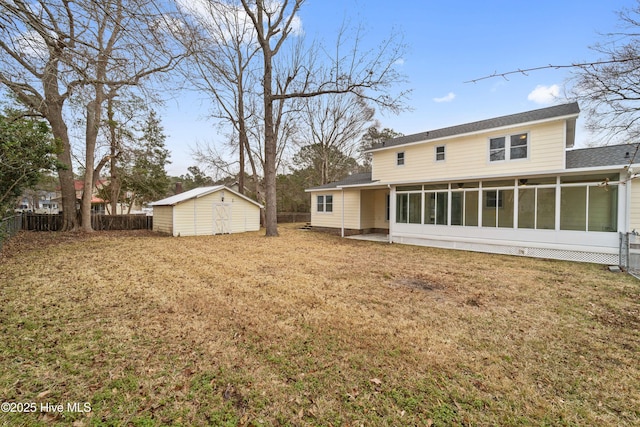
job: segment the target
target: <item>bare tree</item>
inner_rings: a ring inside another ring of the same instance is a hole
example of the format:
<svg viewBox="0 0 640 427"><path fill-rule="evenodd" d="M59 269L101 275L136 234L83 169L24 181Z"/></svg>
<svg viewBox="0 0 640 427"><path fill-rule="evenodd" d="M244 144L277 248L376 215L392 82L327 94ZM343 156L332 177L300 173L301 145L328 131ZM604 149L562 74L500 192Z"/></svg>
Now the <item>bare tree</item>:
<svg viewBox="0 0 640 427"><path fill-rule="evenodd" d="M594 134L599 134L609 141L623 141L636 140L640 135L640 33L640 0L634 8L623 10L617 14L624 28L623 32L606 34L606 42L591 47L603 60L587 64L579 64L573 73L571 94L574 99L580 102L581 108L587 112L586 128Z"/></svg>
<svg viewBox="0 0 640 427"><path fill-rule="evenodd" d="M264 112L264 151L266 198L266 236L277 236L276 175L277 149L277 124L274 120L274 114L279 102L299 98L309 98L330 94L352 93L362 98L369 99L379 106L395 111L401 110L406 92L402 92L395 96L390 95L389 90L394 84L401 82L403 78L397 71L394 65L401 57L404 48L392 38L378 46L375 51L363 52L360 45L362 35L359 31L352 37L348 37L344 31L339 34L334 54L326 57L326 61L314 61L317 57L311 51L307 52L308 61L294 62L286 74L274 75L274 62L294 28L297 13L304 4L304 0L283 0L279 2L266 2L262 0L240 0L245 12L253 24L256 39L262 54L262 81ZM347 39L353 40L351 45L347 46ZM319 51L315 45L314 52Z"/></svg>
<svg viewBox="0 0 640 427"><path fill-rule="evenodd" d="M367 105L363 99L351 93L321 96L306 99L303 116L305 126L301 132L301 140L304 141L305 147L314 147L310 152L315 158L314 164L319 170L319 182L314 182L313 185L322 185L343 178L334 172L342 173L347 160L352 158L354 164L358 154L359 140L367 124L373 119L375 111Z"/></svg>
<svg viewBox="0 0 640 427"><path fill-rule="evenodd" d="M121 87L137 86L153 75L171 70L182 57L165 48L163 36L172 23L153 0L122 0L74 2L69 0L39 0L35 3L28 3L22 0L11 0L0 4L1 19L0 32L0 82L12 92L22 103L48 120L55 137L61 142L63 149L58 160L64 165L59 171L65 229L77 229L71 146L64 110L66 101L79 94L84 96L85 126L85 156L84 193L81 204L82 230L91 231L90 213L92 189L96 178L94 171L99 171L108 160L104 158L95 166L95 151L105 101L116 96Z"/></svg>
<svg viewBox="0 0 640 427"><path fill-rule="evenodd" d="M76 26L72 18L74 14L70 0L57 4L41 1L35 5L19 0L0 2L0 82L22 103L45 118L50 124L54 138L60 142L62 149L58 156L59 165L58 172L62 195L63 229L68 230L77 228L74 184L68 128L63 115L63 108L72 91L81 83L69 76L69 69L63 65L69 60L76 41Z"/></svg>
<svg viewBox="0 0 640 427"><path fill-rule="evenodd" d="M230 3L214 1L192 3L179 2L188 15L185 20L189 30L183 33L188 38L182 42L192 47L192 55L188 64L187 75L198 90L208 93L215 102L213 117L231 125L230 144L237 153L239 170L238 175L239 192L244 193L245 161L248 156L254 176L259 173L251 150L246 122L254 112L249 108L250 98L256 94L251 90L258 84L252 71L253 61L259 51L259 47L253 42L253 29L249 20L245 19L238 6ZM197 147L195 156L201 158L209 156L209 162L214 164L217 168L227 169L229 164L210 147Z"/></svg>
<svg viewBox="0 0 640 427"><path fill-rule="evenodd" d="M621 32L604 33L605 41L590 48L601 58L591 61L583 61L566 64L554 64L494 73L489 75L467 81L466 83L474 83L482 80L500 77L506 79L514 74L528 75L532 72L547 69L569 69L573 73L569 81L572 85L567 96L579 102L587 117L586 128L593 133L603 135L607 141L634 140L640 136L640 35L638 31L640 27L640 1L636 1L635 7L624 9L617 13L623 28Z"/></svg>
<svg viewBox="0 0 640 427"><path fill-rule="evenodd" d="M361 137L359 149L359 155L362 161L362 168L367 171L371 171L371 166L372 154L365 151L388 140L403 136L405 135L390 128L381 128L381 124L376 121L374 125L370 126Z"/></svg>

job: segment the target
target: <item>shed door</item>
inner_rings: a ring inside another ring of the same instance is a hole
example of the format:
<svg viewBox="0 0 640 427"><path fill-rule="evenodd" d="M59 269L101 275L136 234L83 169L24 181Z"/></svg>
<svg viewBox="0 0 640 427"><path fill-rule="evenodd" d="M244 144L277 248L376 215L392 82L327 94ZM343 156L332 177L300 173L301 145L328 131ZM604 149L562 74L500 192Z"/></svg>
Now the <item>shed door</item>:
<svg viewBox="0 0 640 427"><path fill-rule="evenodd" d="M213 234L227 234L231 233L231 203L214 203L213 210Z"/></svg>

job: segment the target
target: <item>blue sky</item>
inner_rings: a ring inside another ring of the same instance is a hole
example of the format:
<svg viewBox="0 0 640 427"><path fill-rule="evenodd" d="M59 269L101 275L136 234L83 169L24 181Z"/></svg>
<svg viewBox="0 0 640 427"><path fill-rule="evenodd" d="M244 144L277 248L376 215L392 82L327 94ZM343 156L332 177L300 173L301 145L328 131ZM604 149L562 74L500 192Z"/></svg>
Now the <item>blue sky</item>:
<svg viewBox="0 0 640 427"><path fill-rule="evenodd" d="M320 39L330 47L343 20L363 24L368 31L371 47L394 31L401 31L409 48L400 68L408 79L407 86L414 90L408 102L412 110L398 115L377 113L377 118L383 126L408 134L545 107L555 103L534 94L543 94L556 84L561 94L571 73L568 69L536 71L527 75L510 75L507 80L499 77L472 83L464 82L494 73L547 65L594 60L598 56L588 48L605 38L601 34L621 29L616 11L635 6L636 0L580 1L576 0L500 1L494 0L476 1L434 1L400 0L395 2L375 0L308 0L301 10L300 16L306 37ZM195 164L191 157L191 149L197 142L215 144L224 140L206 114L209 109L206 99L196 94L185 94L168 101L165 108L160 110L167 137L167 146L172 153L172 164L168 168L171 175L184 175L188 166ZM584 146L593 141L585 131L578 131L576 146Z"/></svg>

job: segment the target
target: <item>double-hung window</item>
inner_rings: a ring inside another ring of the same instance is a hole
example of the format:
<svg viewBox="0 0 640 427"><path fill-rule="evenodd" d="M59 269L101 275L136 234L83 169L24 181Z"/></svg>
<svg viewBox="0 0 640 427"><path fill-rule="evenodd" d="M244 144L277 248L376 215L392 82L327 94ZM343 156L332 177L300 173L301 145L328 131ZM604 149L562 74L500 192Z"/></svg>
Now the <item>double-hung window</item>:
<svg viewBox="0 0 640 427"><path fill-rule="evenodd" d="M399 166L403 166L405 163L405 153L403 152L397 152L396 155L396 165Z"/></svg>
<svg viewBox="0 0 640 427"><path fill-rule="evenodd" d="M333 211L333 196L331 195L321 195L317 196L317 212L321 212L330 213Z"/></svg>
<svg viewBox="0 0 640 427"><path fill-rule="evenodd" d="M527 133L521 133L512 135L490 138L489 143L489 161L491 162L515 160L528 158L529 152L529 141Z"/></svg>
<svg viewBox="0 0 640 427"><path fill-rule="evenodd" d="M491 162L496 161L500 161L505 160L505 145L506 137L500 137L496 138L490 138L489 155L489 159Z"/></svg>
<svg viewBox="0 0 640 427"><path fill-rule="evenodd" d="M443 145L441 146L436 146L435 149L435 159L437 162L444 161L445 159L445 146Z"/></svg>

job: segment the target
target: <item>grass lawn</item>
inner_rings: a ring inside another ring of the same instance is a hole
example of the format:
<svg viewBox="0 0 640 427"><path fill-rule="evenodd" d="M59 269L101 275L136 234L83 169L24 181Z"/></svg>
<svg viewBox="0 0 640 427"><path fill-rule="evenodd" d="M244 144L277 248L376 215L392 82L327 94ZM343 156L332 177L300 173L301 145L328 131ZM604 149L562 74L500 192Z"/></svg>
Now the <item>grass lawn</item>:
<svg viewBox="0 0 640 427"><path fill-rule="evenodd" d="M597 425L602 427L640 424L640 281L626 275L610 273L602 266L357 241L281 226L280 238L265 238L262 233L175 239L145 232L76 234L60 233L23 233L7 245L0 263L0 401L14 403L0 411L0 425L149 426L161 425L294 426ZM34 413L6 412L28 409Z"/></svg>

